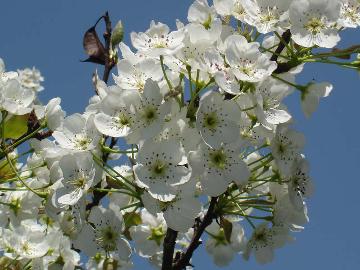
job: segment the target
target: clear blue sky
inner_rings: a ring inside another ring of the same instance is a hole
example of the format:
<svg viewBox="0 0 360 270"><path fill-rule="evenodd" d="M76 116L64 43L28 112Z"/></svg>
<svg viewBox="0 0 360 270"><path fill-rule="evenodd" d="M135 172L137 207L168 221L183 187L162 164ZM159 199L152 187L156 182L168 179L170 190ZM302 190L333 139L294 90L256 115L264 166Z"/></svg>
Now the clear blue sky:
<svg viewBox="0 0 360 270"><path fill-rule="evenodd" d="M319 109L310 120L306 120L301 114L298 96L291 97L287 103L296 120L296 127L306 134L307 142L305 153L311 164L311 173L315 183L316 191L312 199L308 202L310 221L304 232L296 235L297 241L293 244L277 251L274 262L265 266L259 266L254 261L244 262L239 256L227 269L255 270L259 269L280 270L290 269L294 270L313 269L356 270L360 268L360 235L359 231L360 183L359 171L360 165L360 134L359 119L360 77L356 72L331 66L308 64L298 82L306 82L312 79L319 81L331 81L336 88L328 99L321 102ZM99 0L51 1L47 0L25 1L13 0L2 2L0 10L1 39L0 46L0 56L4 59L8 70L19 68L35 66L40 69L45 77L45 91L40 95L44 103L52 97L59 96L63 99L63 106L67 113L82 112L92 94L91 75L95 68L92 64L82 63L78 61L85 58L82 47L82 35L96 20L102 13L109 9L114 24L119 18L123 21L126 31L126 42L129 43L129 31L143 31L147 29L151 19L167 23L174 29L176 17L185 21L190 0L134 0L130 1L120 0ZM203 251L197 251L193 261L197 269L217 269L212 263L210 257ZM359 30L343 33L341 47L360 43ZM136 269L151 269L145 261L135 259Z"/></svg>

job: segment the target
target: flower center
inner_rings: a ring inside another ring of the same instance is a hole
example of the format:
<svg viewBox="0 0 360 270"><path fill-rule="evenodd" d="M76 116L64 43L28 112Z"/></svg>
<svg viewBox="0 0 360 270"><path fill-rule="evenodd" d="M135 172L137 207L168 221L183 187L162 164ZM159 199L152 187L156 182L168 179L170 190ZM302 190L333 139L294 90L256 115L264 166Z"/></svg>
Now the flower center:
<svg viewBox="0 0 360 270"><path fill-rule="evenodd" d="M225 154L223 149L219 149L221 150L215 150L210 153L210 158L211 164L212 166L224 170L227 164L226 162L227 160L226 154Z"/></svg>
<svg viewBox="0 0 360 270"><path fill-rule="evenodd" d="M321 19L322 18L312 17L304 26L304 28L308 30L311 34L315 35L321 32L321 30L325 28L325 25Z"/></svg>
<svg viewBox="0 0 360 270"><path fill-rule="evenodd" d="M165 234L165 233L162 228L162 226L158 226L160 227L152 228L151 229L151 235L146 239L148 240L152 240L156 242L158 246L160 246L163 238L164 238Z"/></svg>
<svg viewBox="0 0 360 270"><path fill-rule="evenodd" d="M102 246L106 251L112 251L116 249L116 241L118 238L118 233L113 230L109 225L108 227L104 228L100 231L100 235L97 239L97 241L101 247Z"/></svg>
<svg viewBox="0 0 360 270"><path fill-rule="evenodd" d="M91 142L92 140L86 136L82 134L76 134L74 139L75 147L79 150L86 150Z"/></svg>
<svg viewBox="0 0 360 270"><path fill-rule="evenodd" d="M120 113L116 122L120 127L128 126L130 124L130 120L124 113Z"/></svg>
<svg viewBox="0 0 360 270"><path fill-rule="evenodd" d="M156 160L153 165L152 168L152 173L154 177L163 176L165 175L166 170L168 166L167 163L164 162L159 160Z"/></svg>
<svg viewBox="0 0 360 270"><path fill-rule="evenodd" d="M205 127L212 130L216 129L217 126L219 122L217 116L215 112L210 112L212 113L205 114L204 119L204 127Z"/></svg>
<svg viewBox="0 0 360 270"><path fill-rule="evenodd" d="M153 121L157 118L157 113L156 115L157 109L155 107L151 106L150 106L144 109L144 111L143 116L145 120L147 123L151 123Z"/></svg>

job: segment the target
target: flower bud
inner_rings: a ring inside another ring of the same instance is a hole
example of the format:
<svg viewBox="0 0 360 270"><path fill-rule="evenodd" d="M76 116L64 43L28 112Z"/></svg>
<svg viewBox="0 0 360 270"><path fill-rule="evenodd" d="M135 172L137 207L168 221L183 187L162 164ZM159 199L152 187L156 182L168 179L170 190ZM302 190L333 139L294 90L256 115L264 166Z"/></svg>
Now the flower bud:
<svg viewBox="0 0 360 270"><path fill-rule="evenodd" d="M113 30L111 38L111 43L113 48L119 44L123 39L124 33L123 25L121 21L121 19L116 25L114 29Z"/></svg>

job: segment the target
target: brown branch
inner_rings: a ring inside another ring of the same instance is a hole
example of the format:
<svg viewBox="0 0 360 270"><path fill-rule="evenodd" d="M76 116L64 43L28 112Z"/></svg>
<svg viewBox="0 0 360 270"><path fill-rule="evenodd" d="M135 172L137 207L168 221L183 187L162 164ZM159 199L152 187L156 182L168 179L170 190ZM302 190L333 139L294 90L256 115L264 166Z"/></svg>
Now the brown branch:
<svg viewBox="0 0 360 270"><path fill-rule="evenodd" d="M166 234L165 239L164 237L163 249L162 270L172 270L173 258L174 251L175 247L176 240L178 233L178 232L173 230L170 228L168 228Z"/></svg>
<svg viewBox="0 0 360 270"><path fill-rule="evenodd" d="M214 218L216 218L215 209L215 208L217 201L217 197L212 197L209 207L206 214L203 219L198 228L195 228L195 231L193 237L189 246L185 253L181 255L179 260L174 264L172 270L182 270L187 268L185 267L190 265L190 259L192 258L194 251L198 248L201 243L200 239L202 235L206 228L207 227L211 224Z"/></svg>
<svg viewBox="0 0 360 270"><path fill-rule="evenodd" d="M107 11L103 17L106 27L105 31L103 35L105 42L105 64L103 77L103 81L106 83L108 82L109 76L111 69L115 66L115 62L111 57L110 53L111 47L111 38L112 28L110 18L108 13Z"/></svg>
<svg viewBox="0 0 360 270"><path fill-rule="evenodd" d="M270 60L273 61L277 61L278 57L289 42L290 42L291 38L291 34L290 30L288 30L283 33L283 34L279 44L277 48L272 56Z"/></svg>
<svg viewBox="0 0 360 270"><path fill-rule="evenodd" d="M111 36L112 30L111 21L108 12L107 12L99 19L104 19L105 25L105 31L103 35L105 42L105 61L103 77L103 82L108 83L109 76L112 69L115 65L115 60L111 58L110 52L111 48ZM90 203L86 206L86 210L90 210L95 206L99 205L100 202L102 198L106 196L107 192L99 191L94 190L93 195L92 202ZM110 143L109 148L113 148L117 143L117 138L111 138L111 142ZM103 164L105 164L106 163L108 159L110 154L108 153L104 153L102 157ZM94 187L100 187L101 183ZM106 140L107 136L105 139Z"/></svg>

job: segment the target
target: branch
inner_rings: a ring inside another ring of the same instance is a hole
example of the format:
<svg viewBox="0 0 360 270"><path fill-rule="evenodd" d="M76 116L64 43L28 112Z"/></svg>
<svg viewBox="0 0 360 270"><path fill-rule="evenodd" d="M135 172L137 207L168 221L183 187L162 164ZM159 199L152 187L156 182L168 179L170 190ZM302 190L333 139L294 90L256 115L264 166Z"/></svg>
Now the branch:
<svg viewBox="0 0 360 270"><path fill-rule="evenodd" d="M179 232L175 231L170 228L168 228L164 240L163 247L163 251L162 270L172 270L173 258L174 251L175 247L176 240L178 233Z"/></svg>
<svg viewBox="0 0 360 270"><path fill-rule="evenodd" d="M107 11L103 17L104 21L105 21L106 29L103 35L105 42L105 65L103 77L103 81L106 83L108 82L109 76L111 70L115 65L115 63L111 57L110 53L111 47L111 38L112 28L110 18L108 13Z"/></svg>
<svg viewBox="0 0 360 270"><path fill-rule="evenodd" d="M200 239L202 235L206 228L207 227L211 224L214 218L216 217L215 212L215 208L217 201L217 197L212 197L209 207L205 216L203 220L199 226L195 231L191 242L186 252L181 255L179 260L175 263L172 269L173 270L181 270L186 268L186 266L190 265L189 263L191 258L192 258L194 252L198 247L201 243Z"/></svg>
<svg viewBox="0 0 360 270"><path fill-rule="evenodd" d="M287 45L290 42L291 38L291 34L290 30L288 30L283 33L282 38L280 41L279 45L275 51L275 52L272 56L270 60L273 61L277 61L278 57L278 55L280 55L283 50Z"/></svg>
<svg viewBox="0 0 360 270"><path fill-rule="evenodd" d="M105 64L103 76L103 80L106 84L108 81L110 72L115 65L115 60L113 60L110 54L111 46L111 38L112 28L110 18L108 12L107 12L98 20L98 24L99 20L104 19L106 29L103 35L105 42ZM106 196L107 192L94 190L93 193L93 199L91 203L90 203L86 206L86 210L90 210L95 206L99 205L100 202L102 198ZM104 164L107 162L110 153L104 153L102 157L102 160ZM113 148L117 143L117 139L115 138L111 138L111 142L109 146L109 148ZM96 187L94 188L100 187L100 182Z"/></svg>

